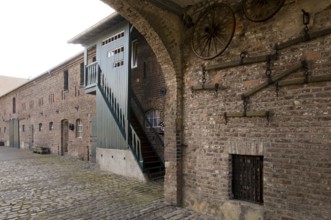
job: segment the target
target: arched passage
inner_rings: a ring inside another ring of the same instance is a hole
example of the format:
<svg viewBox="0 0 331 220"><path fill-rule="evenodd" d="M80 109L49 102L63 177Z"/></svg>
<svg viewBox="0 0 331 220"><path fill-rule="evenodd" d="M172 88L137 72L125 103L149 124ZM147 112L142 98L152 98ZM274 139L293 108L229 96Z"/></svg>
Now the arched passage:
<svg viewBox="0 0 331 220"><path fill-rule="evenodd" d="M182 24L179 17L165 11L155 10L156 7L144 1L131 0L127 1L109 0L102 0L114 9L130 22L144 37L153 50L162 69L167 87L167 91L165 117L165 125L166 129L165 136L165 164L166 168L165 185L165 197L167 202L174 205L181 205L182 195L182 118L183 113L182 102L183 77L182 70L182 54L180 46L182 42L182 36L181 32Z"/></svg>

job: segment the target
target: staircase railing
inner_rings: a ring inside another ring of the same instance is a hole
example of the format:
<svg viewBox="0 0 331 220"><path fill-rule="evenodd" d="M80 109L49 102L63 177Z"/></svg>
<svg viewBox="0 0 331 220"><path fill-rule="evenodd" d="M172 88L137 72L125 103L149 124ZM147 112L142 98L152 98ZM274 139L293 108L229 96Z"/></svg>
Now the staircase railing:
<svg viewBox="0 0 331 220"><path fill-rule="evenodd" d="M163 163L163 158L160 154L158 150L156 149L156 145L158 145L162 147L164 147L164 143L162 139L159 134L147 118L144 111L142 106L137 97L132 91L131 93L132 100L131 105L132 103L131 108L137 117L139 124L144 135L147 139L148 142L153 149L161 160ZM153 131L147 133L144 128L144 125L142 125L138 118L143 118L143 120L148 126L150 131ZM135 104L136 108L133 107Z"/></svg>
<svg viewBox="0 0 331 220"><path fill-rule="evenodd" d="M110 87L106 81L107 81L104 76L104 75L101 71L98 75L98 87L102 96L106 103L116 122L124 138L126 138L126 134L125 123L126 119L124 113L121 108L120 108L116 98Z"/></svg>
<svg viewBox="0 0 331 220"><path fill-rule="evenodd" d="M116 98L109 85L97 62L95 62L87 66L87 69L85 77L85 88L97 85L100 92L107 105L107 106L116 122L119 129L123 137L126 139L126 128L125 128L127 120L121 108L120 108ZM141 141L139 137L133 127L129 124L129 129L128 142L129 146L133 153L142 171L143 169L144 161L142 155L141 145Z"/></svg>
<svg viewBox="0 0 331 220"><path fill-rule="evenodd" d="M100 70L99 66L97 62L94 62L86 66L86 70L84 82L85 82L85 88L92 87L90 86L95 86L98 82L98 75L99 77Z"/></svg>
<svg viewBox="0 0 331 220"><path fill-rule="evenodd" d="M129 137L129 146L134 154L137 161L138 161L139 165L142 170L144 169L144 160L142 155L141 142L141 141L139 137L132 126L130 124Z"/></svg>

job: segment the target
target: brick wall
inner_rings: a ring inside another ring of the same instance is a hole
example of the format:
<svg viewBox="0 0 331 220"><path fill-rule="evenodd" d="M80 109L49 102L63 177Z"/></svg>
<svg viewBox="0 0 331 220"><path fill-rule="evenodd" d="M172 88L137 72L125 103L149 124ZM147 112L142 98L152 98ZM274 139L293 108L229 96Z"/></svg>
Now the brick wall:
<svg viewBox="0 0 331 220"><path fill-rule="evenodd" d="M228 203L239 204L236 208L239 213L248 208L239 208L247 203L232 200L231 185L232 173L231 154L264 156L264 205L249 204L250 209L264 209L264 219L328 219L330 215L330 167L331 151L330 147L331 105L331 82L313 83L281 87L277 98L274 84L250 97L248 111L269 111L273 114L268 124L266 118L256 117L246 117L228 118L227 125L222 114L234 112L244 112L241 94L249 91L266 81L266 62L220 70L208 71L207 76L207 83L219 83L226 88L215 95L213 91L191 91L190 87L199 83L202 76L199 68L200 64L210 65L239 59L239 54L245 50L250 57L273 53L275 44L300 35L304 26L300 23L302 18L301 7L312 13L311 31L331 27L330 16L330 2L325 1L316 6L306 1L287 1L279 13L267 22L253 23L246 20L238 11L236 12L237 28L232 42L222 56L210 61L202 61L194 56L188 46L185 51L187 63L185 82L184 121L184 180L184 205L199 211L210 213L227 218L229 210ZM279 51L279 60L272 62L272 71L273 77L292 67L304 59L310 61L309 72L312 76L330 74L330 49L331 35L308 41ZM303 77L305 71L301 70L290 75L287 79ZM247 219L248 215L236 213L240 219ZM189 45L190 35L185 44Z"/></svg>
<svg viewBox="0 0 331 220"><path fill-rule="evenodd" d="M240 52L246 51L249 57L273 53L275 44L299 36L303 29L301 8L311 13L310 30L319 30L330 26L330 1L288 0L276 16L265 22L255 23L249 21L243 16L239 1L221 1L230 4L235 13L236 27L234 38L227 49L221 56L209 61L204 61L196 57L189 46L193 29L186 29L169 13L164 10L155 10L148 2L105 0L133 24L147 40L155 53L163 71L168 91L166 103L165 122L168 127L165 134L165 157L166 165L165 192L166 200L173 204L182 204L197 211L212 214L224 219L316 219L328 219L330 215L330 136L331 116L330 107L330 82L313 83L281 87L277 98L274 86L270 86L254 95L249 100L248 111L269 111L273 114L269 122L263 117L240 117L230 118L225 124L224 113L243 112L243 103L240 95L266 81L266 62L220 70L207 72L207 83L219 83L226 88L215 95L213 91L191 91L191 86L198 84L201 79L200 67L239 59ZM232 154L251 155L262 155L264 159L264 204L260 205L231 199ZM315 40L299 44L283 50L279 51L279 60L272 62L272 74L277 75L299 63L304 59L310 61L310 75L327 75L330 71L330 35ZM196 20L200 9L207 6L207 0L189 8L188 13ZM290 74L286 79L303 77L303 70ZM183 169L181 169L181 153L183 153ZM183 136L181 128L182 124L185 130ZM181 98L182 94L184 103L182 107ZM183 143L184 151L180 151ZM175 68L176 74L172 72Z"/></svg>
<svg viewBox="0 0 331 220"><path fill-rule="evenodd" d="M77 158L87 160L89 156L91 130L91 120L95 115L95 96L91 95L86 95L83 87L80 83L80 66L83 61L84 54L81 54L57 66L47 73L43 74L17 89L0 98L1 114L5 121L15 119L19 119L20 140L21 148L28 149L31 141L31 128L33 125L34 133L34 146L48 146L53 154L60 154L61 150L61 121L67 119L69 123L76 124L76 119L80 119L83 125L83 138L76 138L76 126L73 131L69 129L68 150L68 154ZM64 92L64 71L68 71L68 90ZM16 114L12 114L12 100L14 96L16 99ZM51 121L53 124L53 130L49 129ZM9 139L8 130L5 139ZM95 55L91 54L89 60ZM39 128L40 123L42 127L40 131ZM4 135L2 130L0 135Z"/></svg>
<svg viewBox="0 0 331 220"><path fill-rule="evenodd" d="M136 39L138 47L137 52L138 62L137 66L131 70L132 77L131 78L132 91L135 93L141 104L145 113L152 110L158 110L160 113L160 120L164 122L165 101L165 97L167 90L163 73L154 53L146 41L140 33L134 30L131 38L134 42ZM156 141L154 141L154 145L159 155L160 155L163 161L164 158L164 148ZM138 111L133 112L139 112L138 118L143 126L146 133L152 133L151 129L145 127L145 123L143 115ZM155 128L157 132L161 132L160 128ZM153 140L154 135L150 135ZM163 135L159 136L163 139Z"/></svg>

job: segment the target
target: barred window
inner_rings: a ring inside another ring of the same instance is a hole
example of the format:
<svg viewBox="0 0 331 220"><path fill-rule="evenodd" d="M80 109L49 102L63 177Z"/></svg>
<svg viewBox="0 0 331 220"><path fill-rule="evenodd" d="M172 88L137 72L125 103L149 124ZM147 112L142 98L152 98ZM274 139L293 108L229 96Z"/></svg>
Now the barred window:
<svg viewBox="0 0 331 220"><path fill-rule="evenodd" d="M232 193L234 199L242 200L256 203L263 204L263 156L236 155L232 155Z"/></svg>
<svg viewBox="0 0 331 220"><path fill-rule="evenodd" d="M156 127L160 127L160 112L157 110L151 110L146 113L146 118L145 125L148 129L151 125L154 129Z"/></svg>

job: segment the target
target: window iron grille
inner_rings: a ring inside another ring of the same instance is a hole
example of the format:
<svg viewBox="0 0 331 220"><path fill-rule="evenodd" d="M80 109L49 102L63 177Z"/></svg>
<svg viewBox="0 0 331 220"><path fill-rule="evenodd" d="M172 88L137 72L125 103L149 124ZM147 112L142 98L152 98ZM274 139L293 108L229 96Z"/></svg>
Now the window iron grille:
<svg viewBox="0 0 331 220"><path fill-rule="evenodd" d="M263 204L263 156L237 155L232 155L232 193L234 199L242 200L256 203Z"/></svg>

